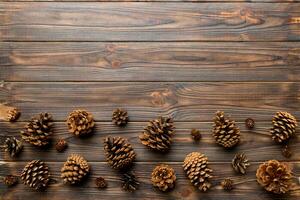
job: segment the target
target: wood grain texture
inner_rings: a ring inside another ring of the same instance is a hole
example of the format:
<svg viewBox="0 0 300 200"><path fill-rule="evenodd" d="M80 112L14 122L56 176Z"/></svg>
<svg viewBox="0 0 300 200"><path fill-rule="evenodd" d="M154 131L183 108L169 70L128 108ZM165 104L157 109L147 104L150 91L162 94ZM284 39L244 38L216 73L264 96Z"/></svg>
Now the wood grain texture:
<svg viewBox="0 0 300 200"><path fill-rule="evenodd" d="M62 42L45 43L37 42L5 42L0 44L0 63L1 69L0 80L11 81L119 81L243 81L300 81L300 51L298 42L289 43L283 42L277 43L271 42L267 43L263 42L247 42L243 43L235 42L215 42L211 43L205 42L181 42L177 43L173 42L169 43L162 42L144 43L128 43Z"/></svg>
<svg viewBox="0 0 300 200"><path fill-rule="evenodd" d="M275 3L290 2L288 3L295 2L300 2L300 0L225 0L227 1L221 0L0 0L3 2L192 2L196 3L217 2L243 2L262 3L266 2L271 3Z"/></svg>
<svg viewBox="0 0 300 200"><path fill-rule="evenodd" d="M69 3L33 2L29 3L15 2L1 2L0 19L1 20L0 33L2 41L299 41L300 37L299 25L300 7L300 3L208 3L201 4L189 3L180 4L176 3L147 3L143 2L125 3Z"/></svg>

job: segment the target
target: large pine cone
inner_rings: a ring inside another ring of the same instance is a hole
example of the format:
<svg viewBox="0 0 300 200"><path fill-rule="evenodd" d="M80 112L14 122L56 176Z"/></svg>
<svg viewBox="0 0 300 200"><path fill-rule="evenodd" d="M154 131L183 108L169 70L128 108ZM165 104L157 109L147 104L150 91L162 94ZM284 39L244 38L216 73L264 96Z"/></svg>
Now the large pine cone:
<svg viewBox="0 0 300 200"><path fill-rule="evenodd" d="M175 184L176 178L175 172L173 168L167 165L162 164L157 166L153 169L151 179L153 186L158 187L158 189L162 191L166 191L170 189L174 188Z"/></svg>
<svg viewBox="0 0 300 200"><path fill-rule="evenodd" d="M17 155L23 148L23 146L22 142L17 139L14 137L10 137L5 140L5 146L4 144L5 151L9 153L11 157L13 157Z"/></svg>
<svg viewBox="0 0 300 200"><path fill-rule="evenodd" d="M279 143L286 142L290 137L294 136L296 131L296 127L298 126L296 118L294 116L287 112L277 112L272 121L273 125L273 126L271 129L272 138L275 142Z"/></svg>
<svg viewBox="0 0 300 200"><path fill-rule="evenodd" d="M143 145L144 145L150 148L150 149L162 152L165 152L169 150L172 140L172 135L173 137L174 133L173 119L168 117L160 117L160 118L153 120L152 119L144 129L143 133L139 137Z"/></svg>
<svg viewBox="0 0 300 200"><path fill-rule="evenodd" d="M25 130L26 131L21 131L21 135L23 140L33 145L38 146L44 146L48 145L50 141L50 137L52 134L52 130L53 122L52 117L50 114L46 113L42 113L38 115L40 116L33 117L30 122L26 125Z"/></svg>
<svg viewBox="0 0 300 200"><path fill-rule="evenodd" d="M93 130L95 124L94 121L92 114L84 110L76 110L72 112L71 112L68 117L67 119L67 123L69 130L69 132L75 135L76 136L85 136L90 134Z"/></svg>
<svg viewBox="0 0 300 200"><path fill-rule="evenodd" d="M290 169L287 165L276 160L270 160L260 165L256 173L257 182L268 191L277 194L281 194L286 193L290 190L292 182L291 180L292 178L292 173Z"/></svg>
<svg viewBox="0 0 300 200"><path fill-rule="evenodd" d="M88 175L90 168L87 161L81 156L76 154L73 154L68 157L61 170L61 177L64 181L66 183L72 184L76 184L80 182Z"/></svg>
<svg viewBox="0 0 300 200"><path fill-rule="evenodd" d="M212 169L211 169L207 166L208 162L208 158L203 154L197 152L193 152L189 154L188 154L185 159L184 161L183 168L191 182L194 186L198 187L199 190L206 191L211 187L211 184L209 179L211 178Z"/></svg>
<svg viewBox="0 0 300 200"><path fill-rule="evenodd" d="M106 157L106 159L110 166L114 169L119 169L119 170L127 168L131 166L133 161L135 160L136 154L133 149L133 148L130 143L129 143L124 139L120 137L116 137L110 138L112 137L106 137L104 141L104 149Z"/></svg>
<svg viewBox="0 0 300 200"><path fill-rule="evenodd" d="M117 109L113 111L112 120L116 125L121 126L125 126L127 124L128 120L128 116L127 111L117 108L119 109Z"/></svg>
<svg viewBox="0 0 300 200"><path fill-rule="evenodd" d="M29 186L35 189L36 190L44 190L48 185L50 179L50 175L48 166L43 162L39 160L33 160L27 164L23 170L22 175L21 173L21 178L24 184Z"/></svg>
<svg viewBox="0 0 300 200"><path fill-rule="evenodd" d="M214 119L213 131L213 135L216 141L216 143L226 148L230 148L233 147L239 143L240 139L240 131L238 127L236 126L234 121L230 119L225 117L224 112L218 111Z"/></svg>

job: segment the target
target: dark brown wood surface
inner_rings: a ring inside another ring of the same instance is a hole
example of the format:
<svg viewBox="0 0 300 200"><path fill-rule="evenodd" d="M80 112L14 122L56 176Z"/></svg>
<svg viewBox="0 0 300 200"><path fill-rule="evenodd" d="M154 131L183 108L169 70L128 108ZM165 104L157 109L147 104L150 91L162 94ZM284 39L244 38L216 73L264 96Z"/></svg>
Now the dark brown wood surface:
<svg viewBox="0 0 300 200"><path fill-rule="evenodd" d="M19 137L20 131L31 117L41 112L51 112L55 121L52 145L46 149L38 149L26 143L21 155L12 159L4 152L0 151L0 176L8 174L19 174L26 163L34 159L41 159L48 164L54 179L46 192L37 192L21 184L9 189L0 183L0 200L44 200L145 199L268 200L298 200L300 196L300 186L295 179L290 193L283 196L273 195L264 191L255 181L255 173L259 164L267 160L276 159L287 163L293 171L295 176L300 176L300 137L295 137L290 144L293 154L291 158L286 158L281 155L281 147L272 141L269 131L273 115L280 110L290 112L300 120L300 1L280 0L156 0L136 2L132 0L1 0L0 5L0 103L18 107L22 113L20 119L14 123L0 121L0 145L9 136ZM106 164L103 152L103 139L108 135L126 137L133 146L137 154L134 170L141 183L139 190L132 194L121 190L120 175ZM150 151L141 144L138 137L149 120L161 115L168 115L174 117L176 130L171 150L166 154L158 154ZM185 176L181 164L186 155L193 151L198 151L207 155L214 173L212 189L205 194L196 190ZM218 110L223 110L236 120L242 134L241 142L235 149L228 151L216 145L211 134L213 115ZM70 153L77 153L83 155L91 163L92 171L88 179L79 186L65 186L60 178L60 169ZM68 132L65 120L69 112L77 108L83 108L93 113L96 121L96 129L91 137L83 139L75 138ZM160 163L167 163L176 169L177 181L174 191L166 193L159 192L151 186L150 177L153 167ZM237 152L244 152L249 158L251 165L246 175L236 175L229 164ZM128 110L130 121L127 127L121 128L115 126L111 121L112 110L118 107L122 107ZM60 138L65 138L70 146L64 153L58 153L54 148L54 143ZM221 189L220 182L229 176L235 183L235 189L229 193ZM102 176L107 179L109 186L106 190L98 190L93 183L97 176ZM202 140L198 143L193 141L189 133L193 127L201 130ZM257 122L255 127L252 131L245 128L244 120L250 116ZM300 131L297 127L298 136Z"/></svg>

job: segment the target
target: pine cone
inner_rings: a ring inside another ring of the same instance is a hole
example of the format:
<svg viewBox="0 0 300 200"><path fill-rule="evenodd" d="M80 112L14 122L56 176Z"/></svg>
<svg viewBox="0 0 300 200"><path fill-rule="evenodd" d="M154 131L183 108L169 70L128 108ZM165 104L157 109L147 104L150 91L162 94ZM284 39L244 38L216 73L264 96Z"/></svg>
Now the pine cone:
<svg viewBox="0 0 300 200"><path fill-rule="evenodd" d="M20 111L19 113L18 109L14 108L10 109L7 111L7 116L6 120L12 122L17 120L20 116Z"/></svg>
<svg viewBox="0 0 300 200"><path fill-rule="evenodd" d="M233 168L237 173L244 174L246 173L246 168L251 165L250 164L245 154L243 153L238 153L240 154L236 154L232 161L232 166Z"/></svg>
<svg viewBox="0 0 300 200"><path fill-rule="evenodd" d="M293 154L291 150L288 145L284 145L286 146L283 146L281 152L282 150L282 155L287 158L290 158L292 155Z"/></svg>
<svg viewBox="0 0 300 200"><path fill-rule="evenodd" d="M199 141L201 138L202 137L200 131L196 129L192 129L191 134L192 138L196 141Z"/></svg>
<svg viewBox="0 0 300 200"><path fill-rule="evenodd" d="M122 174L122 180L121 178L122 184L122 189L129 192L133 192L138 189L140 183L137 180L134 174L130 172L129 172Z"/></svg>
<svg viewBox="0 0 300 200"><path fill-rule="evenodd" d="M52 121L52 117L50 114L46 113L42 113L38 115L40 116L33 117L30 122L26 125L25 130L26 131L21 131L22 139L27 142L33 145L38 146L44 146L48 145L50 141L50 137L52 134L52 128L53 124Z"/></svg>
<svg viewBox="0 0 300 200"><path fill-rule="evenodd" d="M128 141L123 138L119 137L115 137L111 138L112 137L106 137L104 141L104 149L106 157L106 159L109 164L114 169L120 169L118 170L124 169L130 167L135 159L136 155L131 144L127 142Z"/></svg>
<svg viewBox="0 0 300 200"><path fill-rule="evenodd" d="M59 140L58 141L55 146L55 147L58 152L62 152L63 151L68 147L68 143L65 141L67 140L61 139Z"/></svg>
<svg viewBox="0 0 300 200"><path fill-rule="evenodd" d="M45 163L39 160L33 160L26 165L21 175L21 179L22 179L24 184L27 185L36 190L44 190L48 185L50 179L50 175L48 167Z"/></svg>
<svg viewBox="0 0 300 200"><path fill-rule="evenodd" d="M18 182L18 177L13 175L8 175L3 178L3 183L9 187L17 184Z"/></svg>
<svg viewBox="0 0 300 200"><path fill-rule="evenodd" d="M143 145L144 145L150 148L150 149L162 152L165 152L169 150L172 140L172 136L174 135L174 131L173 120L170 118L166 117L160 117L160 118L153 120L152 119L144 129L143 133L139 137Z"/></svg>
<svg viewBox="0 0 300 200"><path fill-rule="evenodd" d="M107 187L107 183L105 179L102 177L98 177L97 179L96 177L95 183L97 187L97 188L102 189L106 188Z"/></svg>
<svg viewBox="0 0 300 200"><path fill-rule="evenodd" d="M227 178L225 179L221 182L222 189L223 188L225 190L229 191L233 189L235 187L233 185L234 183L232 179Z"/></svg>
<svg viewBox="0 0 300 200"><path fill-rule="evenodd" d="M216 141L216 143L226 148L230 148L233 147L239 143L240 137L240 131L238 127L236 126L234 121L230 119L225 117L224 112L217 111L216 116L214 119L214 123L213 135Z"/></svg>
<svg viewBox="0 0 300 200"><path fill-rule="evenodd" d="M212 176L211 177L212 170L207 166L208 162L208 158L203 154L197 152L193 152L189 154L188 154L185 159L184 161L183 168L191 182L194 186L198 187L199 190L206 191L211 187L211 184L209 180Z"/></svg>
<svg viewBox="0 0 300 200"><path fill-rule="evenodd" d="M69 127L69 132L75 135L76 136L85 136L90 134L93 130L95 124L94 121L92 114L84 110L76 110L72 112L71 112L68 117L67 119L68 129Z"/></svg>
<svg viewBox="0 0 300 200"><path fill-rule="evenodd" d="M127 124L128 120L128 116L127 111L117 108L119 109L114 110L112 117L112 121L117 125L119 126L123 126Z"/></svg>
<svg viewBox="0 0 300 200"><path fill-rule="evenodd" d="M271 129L272 138L275 142L280 143L282 143L287 141L291 138L290 137L294 136L296 131L296 127L298 126L296 118L294 116L287 112L277 112L272 121L273 125L273 126Z"/></svg>
<svg viewBox="0 0 300 200"><path fill-rule="evenodd" d="M157 166L153 169L151 180L154 187L158 187L158 189L162 191L166 191L170 189L174 188L175 184L176 178L175 172L173 168L167 165L162 164Z"/></svg>
<svg viewBox="0 0 300 200"><path fill-rule="evenodd" d="M61 170L61 177L64 181L66 183L73 184L77 184L83 180L88 174L90 169L87 161L81 156L76 154L73 154L68 157Z"/></svg>
<svg viewBox="0 0 300 200"><path fill-rule="evenodd" d="M249 129L253 129L255 125L255 121L251 118L247 118L245 121L245 126Z"/></svg>
<svg viewBox="0 0 300 200"><path fill-rule="evenodd" d="M278 194L282 194L286 193L290 190L292 182L291 180L292 178L292 173L290 169L287 165L276 160L270 160L260 165L256 173L257 182L266 190L273 193Z"/></svg>
<svg viewBox="0 0 300 200"><path fill-rule="evenodd" d="M10 137L5 140L5 144L4 145L5 151L9 153L11 157L13 157L20 153L23 148L23 146L22 142L18 140L14 137Z"/></svg>

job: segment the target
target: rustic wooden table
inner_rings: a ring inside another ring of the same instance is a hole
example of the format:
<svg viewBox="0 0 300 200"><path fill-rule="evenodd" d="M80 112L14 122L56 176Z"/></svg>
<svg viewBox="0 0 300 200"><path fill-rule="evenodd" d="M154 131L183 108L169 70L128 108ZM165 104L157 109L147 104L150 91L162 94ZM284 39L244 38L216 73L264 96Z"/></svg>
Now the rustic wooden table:
<svg viewBox="0 0 300 200"><path fill-rule="evenodd" d="M261 162L271 159L277 159L288 163L296 174L300 175L300 141L299 137L290 145L295 154L288 160L281 155L280 147L271 141L269 133L272 117L276 111L285 110L300 118L300 1L284 0L254 0L250 1L232 0L225 2L221 0L162 0L151 2L96 2L84 2L80 0L0 0L0 81L0 102L18 107L23 112L21 117L17 123L0 122L0 139L1 144L7 136L17 136L24 125L33 115L47 111L52 113L56 122L54 138L66 138L70 147L63 153L57 153L53 146L48 149L39 150L26 143L23 154L12 160L6 153L0 152L0 175L20 173L26 162L39 158L48 164L56 182L51 184L46 192L36 192L21 184L11 188L0 185L0 200L49 199L53 200L80 199L179 199L246 200L300 199L300 185L294 186L289 195L279 196L268 194L254 181L256 169ZM102 140L108 135L126 137L133 145L138 155L134 171L141 182L140 189L133 193L121 191L119 176L105 163ZM168 154L160 155L149 151L139 141L138 136L149 120L160 115L169 115L175 118L176 134L172 148ZM193 188L184 174L181 166L185 155L193 151L198 151L206 154L214 171L214 186L208 193L202 193ZM222 110L231 115L237 122L242 132L242 140L240 145L232 151L226 151L215 144L211 134L212 119L216 110ZM70 153L78 153L86 157L92 166L92 172L88 180L79 186L64 185L59 177L62 164ZM97 122L95 134L87 139L74 138L67 131L65 120L69 112L77 108L84 108L93 113ZM175 168L178 179L176 188L168 193L161 193L152 188L150 181L150 175L153 168L157 163L167 163ZM236 152L245 152L252 164L245 176L235 174L229 164ZM128 110L131 122L124 128L118 128L111 123L112 109L122 107ZM230 177L236 182L235 189L231 192L224 192L218 183L226 177ZM94 179L99 176L104 176L108 181L109 187L102 192L94 186ZM200 129L203 137L200 143L194 143L189 135L192 128ZM250 132L244 126L244 121L248 116L256 119L256 128Z"/></svg>

